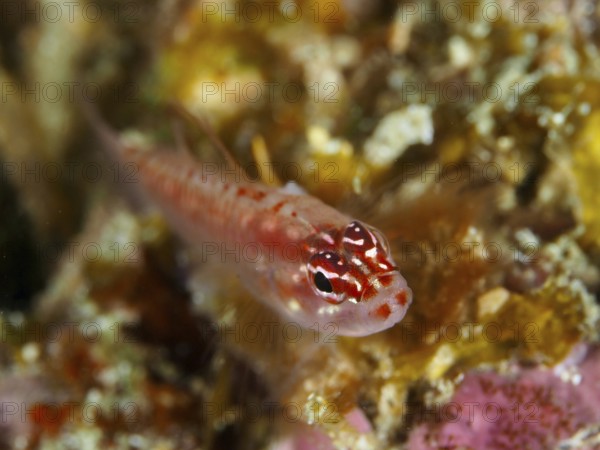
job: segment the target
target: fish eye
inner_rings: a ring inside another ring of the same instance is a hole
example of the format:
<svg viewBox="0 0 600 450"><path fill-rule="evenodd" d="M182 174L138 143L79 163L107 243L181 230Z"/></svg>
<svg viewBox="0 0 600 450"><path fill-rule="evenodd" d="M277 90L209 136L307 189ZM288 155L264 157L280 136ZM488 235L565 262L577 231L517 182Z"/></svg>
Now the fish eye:
<svg viewBox="0 0 600 450"><path fill-rule="evenodd" d="M327 302L336 305L345 301L348 287L348 281L344 278L349 269L347 264L343 257L336 253L329 251L314 254L310 259L307 265L308 281L316 294L321 298Z"/></svg>
<svg viewBox="0 0 600 450"><path fill-rule="evenodd" d="M314 283L317 289L322 292L327 293L332 293L333 291L333 287L331 283L327 278L322 272L318 271L319 272L316 272L313 278Z"/></svg>

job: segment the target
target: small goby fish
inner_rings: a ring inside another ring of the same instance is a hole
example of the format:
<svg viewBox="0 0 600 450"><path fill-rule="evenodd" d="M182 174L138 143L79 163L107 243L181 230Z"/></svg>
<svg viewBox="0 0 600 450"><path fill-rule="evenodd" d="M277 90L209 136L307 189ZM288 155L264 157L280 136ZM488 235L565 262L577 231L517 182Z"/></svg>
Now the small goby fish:
<svg viewBox="0 0 600 450"><path fill-rule="evenodd" d="M95 127L114 148L110 149L123 163L136 164L144 192L161 208L172 228L188 243L205 249L219 249L223 258L234 262L232 268L255 297L287 319L304 327L333 330L341 336L365 336L390 328L402 320L412 301L412 292L392 258L386 239L378 230L348 216L309 195L291 191L289 187L277 188L251 181L230 169L222 171L214 170L215 164L202 164L187 153L141 149L125 145L105 124L99 127L97 120Z"/></svg>

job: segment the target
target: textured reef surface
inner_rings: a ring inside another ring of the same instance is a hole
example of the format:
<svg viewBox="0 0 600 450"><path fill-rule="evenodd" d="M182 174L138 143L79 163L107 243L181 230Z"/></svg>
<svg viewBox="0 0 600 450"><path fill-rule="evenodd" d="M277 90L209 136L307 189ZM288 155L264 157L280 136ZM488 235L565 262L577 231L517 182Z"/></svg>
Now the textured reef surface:
<svg viewBox="0 0 600 450"><path fill-rule="evenodd" d="M291 1L74 1L24 0L0 4L0 200L0 449L408 449L558 449L600 449L600 268L600 7L592 0L370 1L343 0ZM415 300L403 321L389 330L363 338L340 337L333 328L305 329L282 321L244 290L229 264L208 264L204 248L187 248L139 193L137 167L114 162L81 112L80 101L87 101L130 142L166 148L187 145L199 160L216 161L219 157L202 131L173 113L173 101L206 118L251 178L276 186L292 181L312 195L384 231Z"/></svg>

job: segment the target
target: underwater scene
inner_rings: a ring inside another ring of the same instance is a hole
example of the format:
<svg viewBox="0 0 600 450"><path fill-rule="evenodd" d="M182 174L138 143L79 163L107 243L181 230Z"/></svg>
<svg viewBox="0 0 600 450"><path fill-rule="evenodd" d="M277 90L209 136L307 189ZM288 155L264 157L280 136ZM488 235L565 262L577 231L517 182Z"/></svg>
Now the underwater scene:
<svg viewBox="0 0 600 450"><path fill-rule="evenodd" d="M2 0L0 14L0 450L255 450L600 450L600 3L588 0Z"/></svg>

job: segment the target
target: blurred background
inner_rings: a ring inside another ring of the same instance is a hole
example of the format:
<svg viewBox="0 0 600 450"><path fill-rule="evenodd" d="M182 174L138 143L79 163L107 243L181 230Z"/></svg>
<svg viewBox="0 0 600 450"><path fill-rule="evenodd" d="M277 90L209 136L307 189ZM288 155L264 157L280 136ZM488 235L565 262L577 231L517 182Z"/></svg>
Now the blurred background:
<svg viewBox="0 0 600 450"><path fill-rule="evenodd" d="M363 1L349 0L231 1L2 0L0 8L0 448L5 449L359 449L506 449L600 449L600 356L597 349L600 242L600 54L600 7L592 0ZM219 159L201 130L173 113L173 101L206 118L251 178L276 186L291 181L329 204L383 230L415 297L405 321L387 331L364 338L329 337L326 330L304 330L296 340L280 330L262 332L278 319L242 289L229 267L216 276L195 260L158 214L129 201L140 183L136 166L115 162L81 109L85 101L108 126L137 144L167 148L185 143L201 161Z"/></svg>

